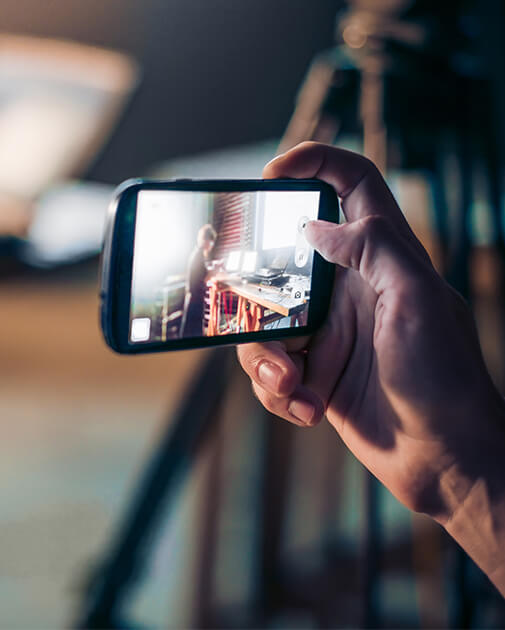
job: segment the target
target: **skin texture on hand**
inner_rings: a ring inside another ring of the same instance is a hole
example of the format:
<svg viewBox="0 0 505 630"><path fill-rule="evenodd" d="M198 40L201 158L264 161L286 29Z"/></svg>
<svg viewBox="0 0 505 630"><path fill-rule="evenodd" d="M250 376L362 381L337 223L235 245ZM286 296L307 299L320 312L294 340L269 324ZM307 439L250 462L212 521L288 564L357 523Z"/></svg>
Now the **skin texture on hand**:
<svg viewBox="0 0 505 630"><path fill-rule="evenodd" d="M430 515L442 523L488 574L501 575L505 562L505 443L505 407L485 368L472 315L462 298L435 272L428 255L411 230L376 167L365 157L309 141L276 158L265 167L264 177L320 178L334 186L348 223L338 225L321 221L308 222L305 236L325 259L337 265L330 311L325 326L310 338L238 346L239 361L252 380L254 393L269 411L300 426L311 427L326 417L355 456L407 507ZM486 528L468 528L478 517L485 520ZM505 580L492 578L503 593ZM494 551L493 561L486 554L486 549ZM503 542L500 558L495 552Z"/></svg>

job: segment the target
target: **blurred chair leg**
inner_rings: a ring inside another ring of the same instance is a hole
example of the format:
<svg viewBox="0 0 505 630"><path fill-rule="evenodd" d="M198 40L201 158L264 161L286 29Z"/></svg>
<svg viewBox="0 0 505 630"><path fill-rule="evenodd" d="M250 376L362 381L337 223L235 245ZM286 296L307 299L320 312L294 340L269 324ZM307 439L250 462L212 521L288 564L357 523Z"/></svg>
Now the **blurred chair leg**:
<svg viewBox="0 0 505 630"><path fill-rule="evenodd" d="M220 424L221 414L217 413L212 423L213 429L210 447L210 460L207 466L207 475L202 493L202 503L200 515L201 526L199 539L197 543L198 549L198 564L194 590L193 621L193 628L216 628L216 617L213 599L214 592L213 583L215 563L215 555L218 530L218 515L220 508L221 484L221 437L217 425Z"/></svg>
<svg viewBox="0 0 505 630"><path fill-rule="evenodd" d="M364 470L364 493L362 545L361 560L362 566L363 612L362 626L367 629L380 628L380 623L379 591L381 546L380 523L380 502L379 495L380 483L368 470Z"/></svg>
<svg viewBox="0 0 505 630"><path fill-rule="evenodd" d="M272 615L280 609L283 603L282 585L279 580L281 575L280 566L280 551L287 509L288 487L292 456L293 427L282 421L266 413L265 450L265 463L263 469L263 504L260 516L260 539L257 597L259 614L258 623L264 626Z"/></svg>

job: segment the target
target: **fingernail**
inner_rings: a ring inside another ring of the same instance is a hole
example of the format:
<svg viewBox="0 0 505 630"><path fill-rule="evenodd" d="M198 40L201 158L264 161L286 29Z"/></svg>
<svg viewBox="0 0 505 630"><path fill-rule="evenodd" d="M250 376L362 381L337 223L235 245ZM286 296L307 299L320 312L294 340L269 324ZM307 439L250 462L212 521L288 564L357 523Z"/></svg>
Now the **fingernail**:
<svg viewBox="0 0 505 630"><path fill-rule="evenodd" d="M258 376L262 384L266 385L269 389L273 390L277 390L280 380L282 376L282 370L276 365L268 361L262 361L258 368Z"/></svg>
<svg viewBox="0 0 505 630"><path fill-rule="evenodd" d="M314 417L315 412L315 408L313 404L307 401L303 400L292 400L289 405L288 408L289 413L295 418L304 424L310 424Z"/></svg>

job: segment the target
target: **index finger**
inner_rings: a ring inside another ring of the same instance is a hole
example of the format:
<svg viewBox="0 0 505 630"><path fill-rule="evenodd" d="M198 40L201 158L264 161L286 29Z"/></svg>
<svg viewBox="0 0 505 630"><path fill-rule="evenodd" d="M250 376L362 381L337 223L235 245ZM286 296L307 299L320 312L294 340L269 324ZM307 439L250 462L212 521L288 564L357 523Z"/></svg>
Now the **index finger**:
<svg viewBox="0 0 505 630"><path fill-rule="evenodd" d="M341 200L342 209L348 221L354 221L367 216L380 215L387 217L400 233L410 241L414 240L416 244L420 245L410 228L387 185L376 166L366 157L343 149L307 140L269 162L262 171L265 179L286 177L295 178L315 178L323 180L333 186Z"/></svg>

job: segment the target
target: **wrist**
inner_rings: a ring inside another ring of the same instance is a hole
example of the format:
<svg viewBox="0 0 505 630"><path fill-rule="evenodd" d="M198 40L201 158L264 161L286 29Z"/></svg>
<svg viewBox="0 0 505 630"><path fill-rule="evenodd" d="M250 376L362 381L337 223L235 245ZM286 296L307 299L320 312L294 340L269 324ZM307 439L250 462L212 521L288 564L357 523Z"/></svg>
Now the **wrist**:
<svg viewBox="0 0 505 630"><path fill-rule="evenodd" d="M496 393L492 400L488 399L480 414L476 414L461 425L474 429L469 431L460 448L456 448L452 451L451 462L440 475L439 484L440 505L444 508L433 516L485 572L501 591L505 595L505 404L502 398Z"/></svg>
<svg viewBox="0 0 505 630"><path fill-rule="evenodd" d="M440 473L439 484L440 504L443 508L440 515L433 515L444 527L447 522L456 518L457 514L472 497L474 489L483 484L487 487L491 497L505 495L505 401L494 387L486 396L481 397L481 405L467 405L463 418L459 418L459 429L447 445L447 464Z"/></svg>

